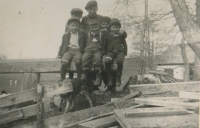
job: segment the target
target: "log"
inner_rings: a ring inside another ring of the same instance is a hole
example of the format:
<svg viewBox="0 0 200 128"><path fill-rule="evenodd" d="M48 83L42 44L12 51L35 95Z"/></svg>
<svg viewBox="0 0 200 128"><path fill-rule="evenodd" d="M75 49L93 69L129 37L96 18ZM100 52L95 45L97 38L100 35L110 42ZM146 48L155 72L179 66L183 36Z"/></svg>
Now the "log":
<svg viewBox="0 0 200 128"><path fill-rule="evenodd" d="M164 92L171 91L171 92L188 91L199 91L200 89L200 81L197 81L193 82L185 82L171 83L155 84L151 84L135 85L129 85L130 91L130 93L134 93L135 91L139 91L143 93L141 94L150 94Z"/></svg>
<svg viewBox="0 0 200 128"><path fill-rule="evenodd" d="M200 97L200 92L179 92L179 96L180 98L193 99L198 99L199 101Z"/></svg>
<svg viewBox="0 0 200 128"><path fill-rule="evenodd" d="M36 100L37 94L37 89L35 88L36 89L32 89L25 91L17 93L10 94L6 96L2 97L0 97L0 108L3 107L9 106L32 100ZM70 86L68 86L62 83L57 83L57 82L55 83L48 83L44 85L43 86L43 98L52 97L52 96L64 93L70 92L72 91L72 87Z"/></svg>

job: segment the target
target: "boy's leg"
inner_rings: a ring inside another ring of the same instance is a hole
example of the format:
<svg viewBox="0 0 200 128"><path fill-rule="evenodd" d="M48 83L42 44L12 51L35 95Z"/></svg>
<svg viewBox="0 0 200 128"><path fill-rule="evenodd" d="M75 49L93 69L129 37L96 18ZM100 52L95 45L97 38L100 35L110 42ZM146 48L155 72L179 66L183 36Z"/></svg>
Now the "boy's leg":
<svg viewBox="0 0 200 128"><path fill-rule="evenodd" d="M116 86L120 86L121 84L121 77L123 69L123 65L125 57L125 56L124 52L119 52L116 54L117 68L117 73Z"/></svg>
<svg viewBox="0 0 200 128"><path fill-rule="evenodd" d="M73 58L76 66L77 72L77 78L81 78L82 72L81 61L82 57L82 53L80 51L76 51L74 54Z"/></svg>
<svg viewBox="0 0 200 128"><path fill-rule="evenodd" d="M102 56L101 51L95 51L93 55L92 63L94 67L96 75L96 79L94 83L93 84L93 85L98 86L100 85L101 81L101 73L100 73L102 61Z"/></svg>
<svg viewBox="0 0 200 128"><path fill-rule="evenodd" d="M66 73L66 69L72 57L72 54L69 52L65 52L61 59L61 72L60 70L61 81L65 79Z"/></svg>
<svg viewBox="0 0 200 128"><path fill-rule="evenodd" d="M81 79L86 79L86 75L89 69L90 64L92 59L93 53L90 51L85 51L82 57L82 70L83 70L82 74Z"/></svg>
<svg viewBox="0 0 200 128"><path fill-rule="evenodd" d="M110 52L108 53L107 54L105 60L105 65L108 78L108 86L112 87L110 86L112 86L113 78L112 74L111 65L113 61L114 57L114 53Z"/></svg>

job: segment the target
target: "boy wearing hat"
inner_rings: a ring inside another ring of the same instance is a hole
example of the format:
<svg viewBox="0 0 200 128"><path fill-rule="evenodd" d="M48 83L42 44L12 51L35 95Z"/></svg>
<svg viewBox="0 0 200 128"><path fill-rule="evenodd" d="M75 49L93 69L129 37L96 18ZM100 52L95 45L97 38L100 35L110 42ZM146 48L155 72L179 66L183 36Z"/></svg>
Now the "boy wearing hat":
<svg viewBox="0 0 200 128"><path fill-rule="evenodd" d="M61 78L60 82L61 81L65 79L66 71L67 66L68 66L72 59L76 62L75 63L77 70L77 77L80 78L81 78L81 74L82 70L81 65L81 60L84 49L85 48L86 36L84 32L78 30L80 21L79 20L78 18L70 18L67 23L69 31L69 33L65 33L62 38L62 43L59 50L58 54L58 58L61 58L61 73L60 71Z"/></svg>
<svg viewBox="0 0 200 128"><path fill-rule="evenodd" d="M101 63L103 53L102 50L103 45L102 43L102 39L100 31L100 25L99 25L97 20L95 19L91 19L89 23L89 30L87 38L87 42L82 59L82 68L83 70L82 79L86 79L86 75L88 74L88 70L90 69L91 61L93 65L96 75L96 79L93 85L98 86L100 85L100 81L101 77L99 73L100 73Z"/></svg>
<svg viewBox="0 0 200 128"><path fill-rule="evenodd" d="M86 32L86 34L89 30L89 21L93 19L95 19L99 22L97 23L100 23L103 17L103 16L97 14L98 8L98 6L97 1L93 0L90 1L86 4L85 9L87 10L88 14L89 15L84 16L82 19L81 23L83 26L83 28Z"/></svg>
<svg viewBox="0 0 200 128"><path fill-rule="evenodd" d="M108 77L108 86L112 86L113 77L111 72L111 65L113 61L113 59L116 59L117 63L117 73L116 86L120 86L121 84L121 77L123 68L123 64L125 57L127 54L127 46L126 41L124 35L119 34L120 28L121 28L121 24L119 20L117 19L112 19L109 25L109 31L110 31L105 37L103 43L104 41L105 46L103 51L106 53L105 64Z"/></svg>
<svg viewBox="0 0 200 128"><path fill-rule="evenodd" d="M74 8L70 11L71 15L71 18L75 18L79 19L79 22L82 17L83 11L79 8ZM68 25L66 24L65 32L70 32L66 30L68 30ZM79 24L79 28L82 28L82 26L83 25Z"/></svg>

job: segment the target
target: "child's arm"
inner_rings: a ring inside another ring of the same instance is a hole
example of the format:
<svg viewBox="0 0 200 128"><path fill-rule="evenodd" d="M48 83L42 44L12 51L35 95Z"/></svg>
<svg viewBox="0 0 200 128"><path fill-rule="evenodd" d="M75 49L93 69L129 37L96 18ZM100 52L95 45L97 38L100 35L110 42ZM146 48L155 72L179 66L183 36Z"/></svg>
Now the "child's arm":
<svg viewBox="0 0 200 128"><path fill-rule="evenodd" d="M86 41L87 37L85 33L86 32L80 32L83 34L82 37L80 41L80 51L83 53L86 46Z"/></svg>
<svg viewBox="0 0 200 128"><path fill-rule="evenodd" d="M62 54L62 52L64 41L65 33L62 37L62 42L59 49L58 56L55 58L61 58Z"/></svg>
<svg viewBox="0 0 200 128"><path fill-rule="evenodd" d="M124 37L123 42L124 50L124 54L127 55L128 50L127 45L127 43Z"/></svg>
<svg viewBox="0 0 200 128"><path fill-rule="evenodd" d="M123 38L127 38L127 32L122 29L120 29L119 33L121 33L119 34L123 36Z"/></svg>
<svg viewBox="0 0 200 128"><path fill-rule="evenodd" d="M102 54L105 55L106 53L107 46L107 42L106 35L104 35L102 39Z"/></svg>

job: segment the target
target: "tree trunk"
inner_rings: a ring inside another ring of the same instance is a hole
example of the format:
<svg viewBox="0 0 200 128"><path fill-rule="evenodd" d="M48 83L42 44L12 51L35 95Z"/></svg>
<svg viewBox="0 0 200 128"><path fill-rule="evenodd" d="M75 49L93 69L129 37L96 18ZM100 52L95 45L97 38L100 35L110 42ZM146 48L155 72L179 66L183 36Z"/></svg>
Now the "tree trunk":
<svg viewBox="0 0 200 128"><path fill-rule="evenodd" d="M198 80L196 81L200 80L200 61L198 57L196 56L198 55L195 55L194 62L194 80ZM196 21L198 26L200 26L200 0L196 0L196 15L197 21Z"/></svg>
<svg viewBox="0 0 200 128"><path fill-rule="evenodd" d="M184 74L184 79L185 83L187 81L189 81L189 65L187 56L185 50L185 46L184 39L183 37L180 45L181 49L181 53L184 64L185 71Z"/></svg>
<svg viewBox="0 0 200 128"><path fill-rule="evenodd" d="M200 58L200 27L196 24L194 20L190 14L187 8L185 0L170 0L171 5L173 10L173 13L177 22L178 26L179 24L180 31L181 31L184 38L187 42L188 44L199 58Z"/></svg>

